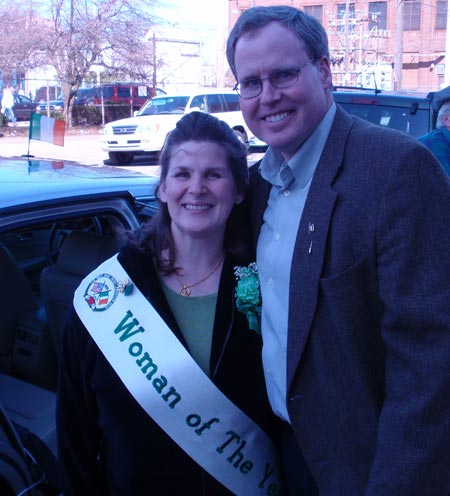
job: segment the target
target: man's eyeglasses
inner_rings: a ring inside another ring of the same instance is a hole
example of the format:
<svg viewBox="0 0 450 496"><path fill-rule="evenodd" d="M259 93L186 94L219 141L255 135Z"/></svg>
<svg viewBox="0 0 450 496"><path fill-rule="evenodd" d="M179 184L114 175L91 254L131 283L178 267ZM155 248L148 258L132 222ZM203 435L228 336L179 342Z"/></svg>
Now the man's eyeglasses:
<svg viewBox="0 0 450 496"><path fill-rule="evenodd" d="M248 99L256 97L261 94L264 80L269 80L272 86L279 89L286 88L298 82L299 75L304 68L310 63L314 62L316 60L312 58L303 64L298 69L292 70L286 69L274 71L268 78L250 78L236 84L233 89L237 92L240 97L244 99Z"/></svg>

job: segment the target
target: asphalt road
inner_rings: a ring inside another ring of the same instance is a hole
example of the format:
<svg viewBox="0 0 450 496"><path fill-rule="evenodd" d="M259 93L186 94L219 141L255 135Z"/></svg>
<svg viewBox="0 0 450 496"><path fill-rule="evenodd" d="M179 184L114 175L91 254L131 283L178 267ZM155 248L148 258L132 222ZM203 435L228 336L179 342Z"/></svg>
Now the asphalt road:
<svg viewBox="0 0 450 496"><path fill-rule="evenodd" d="M36 140L28 140L28 136L22 135L24 130L17 130L17 136L5 135L0 138L0 155L4 157L17 157L27 153L35 156L35 158L73 161L85 164L100 165L108 158L107 154L100 149L99 138L99 134L66 134L63 147ZM9 129L10 134L15 130Z"/></svg>
<svg viewBox="0 0 450 496"><path fill-rule="evenodd" d="M90 133L66 134L63 147L40 141L34 140L29 141L27 136L23 129L17 129L17 136L11 135L5 135L0 138L0 157L20 157L23 155L31 155L35 158L42 159L71 161L94 166L108 166L103 162L108 160L108 155L100 149L99 138L99 133ZM136 171L153 176L159 174L159 165L149 157L138 157L129 165L119 167ZM249 164L253 163L261 158L263 154L249 154ZM9 131L13 133L14 129Z"/></svg>
<svg viewBox="0 0 450 496"><path fill-rule="evenodd" d="M108 155L100 149L99 140L99 134L66 134L63 147L36 140L30 140L18 130L17 136L5 135L0 138L0 157L20 157L24 155L32 155L34 158L56 160L71 161L94 166L105 166L104 161L108 159ZM148 158L139 158L126 167L145 174L154 175L158 173L159 167L155 162Z"/></svg>

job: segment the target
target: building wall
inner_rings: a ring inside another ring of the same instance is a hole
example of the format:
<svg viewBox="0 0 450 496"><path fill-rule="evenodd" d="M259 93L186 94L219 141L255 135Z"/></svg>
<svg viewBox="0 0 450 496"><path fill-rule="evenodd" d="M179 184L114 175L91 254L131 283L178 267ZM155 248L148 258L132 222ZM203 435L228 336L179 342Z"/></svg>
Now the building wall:
<svg viewBox="0 0 450 496"><path fill-rule="evenodd" d="M396 80L394 67L396 50L399 45L397 6L397 0L386 0L386 29L380 29L369 15L369 0L350 0L353 7L348 23L338 15L338 5L345 9L345 0L336 1L332 0L229 0L229 24L231 29L241 12L253 6L272 5L290 5L299 9L322 11L321 22L328 33L334 85L378 86L386 90L405 90L426 92L450 85L450 81L444 81L446 40L446 29L436 29L437 0L430 0L418 3L420 15L420 28L416 30L404 30L402 42L403 62L401 87Z"/></svg>

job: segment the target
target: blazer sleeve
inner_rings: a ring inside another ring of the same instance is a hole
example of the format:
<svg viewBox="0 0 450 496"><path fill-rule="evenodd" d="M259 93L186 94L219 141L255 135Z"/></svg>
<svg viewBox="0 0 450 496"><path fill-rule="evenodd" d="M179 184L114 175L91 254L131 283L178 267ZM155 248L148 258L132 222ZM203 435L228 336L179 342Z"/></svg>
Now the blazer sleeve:
<svg viewBox="0 0 450 496"><path fill-rule="evenodd" d="M388 176L384 182L379 209L375 222L378 289L384 307L381 330L386 349L385 378L385 395L379 419L376 448L365 496L406 494L410 496L437 495L449 496L450 490L450 180L426 149L420 145L397 151L398 157L393 156Z"/></svg>

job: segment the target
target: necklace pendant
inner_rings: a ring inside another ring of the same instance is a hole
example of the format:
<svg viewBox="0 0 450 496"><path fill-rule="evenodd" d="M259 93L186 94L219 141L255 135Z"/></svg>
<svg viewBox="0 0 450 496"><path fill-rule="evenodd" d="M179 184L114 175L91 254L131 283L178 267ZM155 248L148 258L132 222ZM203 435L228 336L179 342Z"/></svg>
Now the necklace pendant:
<svg viewBox="0 0 450 496"><path fill-rule="evenodd" d="M191 295L191 291L189 287L185 285L183 285L180 289L179 293L180 293L181 296L189 297Z"/></svg>

